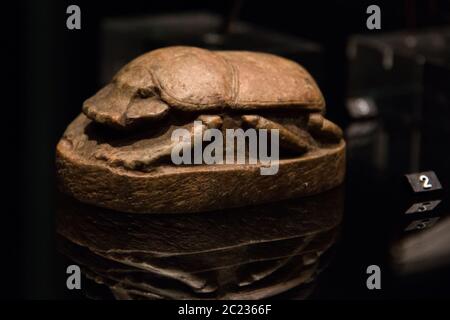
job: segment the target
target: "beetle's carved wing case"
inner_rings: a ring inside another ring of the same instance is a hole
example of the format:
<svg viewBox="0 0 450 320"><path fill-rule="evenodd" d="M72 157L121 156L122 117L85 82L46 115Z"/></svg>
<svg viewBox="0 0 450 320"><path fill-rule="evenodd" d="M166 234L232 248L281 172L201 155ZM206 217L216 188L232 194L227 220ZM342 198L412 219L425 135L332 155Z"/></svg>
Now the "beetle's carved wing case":
<svg viewBox="0 0 450 320"><path fill-rule="evenodd" d="M321 110L324 106L324 99L319 89L310 74L298 64L289 60L269 54L241 51L222 51L214 52L203 49L188 47L172 47L154 51L140 57L131 63L130 67L137 65L143 65L152 73L154 83L161 92L161 98L171 106L194 111L201 109L228 107L240 109L265 106L271 107L284 106L299 106L315 110ZM126 67L120 72L119 77L130 68Z"/></svg>
<svg viewBox="0 0 450 320"><path fill-rule="evenodd" d="M227 108L245 110L284 107L291 107L314 111L323 111L325 103L322 94L314 80L306 70L296 63L270 54L241 51L222 51L214 52L204 49L189 47L170 47L152 51L137 58L121 69L111 83L85 102L84 107L85 114L94 121L110 125L126 127L140 118L145 119L161 118L166 115L169 107L185 111L207 111ZM142 92L149 94L147 99L142 101Z"/></svg>
<svg viewBox="0 0 450 320"><path fill-rule="evenodd" d="M265 107L273 108L278 107L300 107L301 109L321 111L325 105L323 96L314 80L308 72L295 62L279 57L270 54L262 53L238 51L222 51L217 54L221 56L229 63L230 67L233 71L236 85L235 84L234 100L231 106L237 109L247 109L256 108L261 109Z"/></svg>

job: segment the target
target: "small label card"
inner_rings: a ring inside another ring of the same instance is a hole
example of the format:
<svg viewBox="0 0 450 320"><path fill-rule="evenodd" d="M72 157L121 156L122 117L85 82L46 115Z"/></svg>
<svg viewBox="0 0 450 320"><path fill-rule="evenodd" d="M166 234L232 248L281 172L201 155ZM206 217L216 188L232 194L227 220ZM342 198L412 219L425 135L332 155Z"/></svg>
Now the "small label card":
<svg viewBox="0 0 450 320"><path fill-rule="evenodd" d="M427 192L442 189L441 184L434 171L428 171L424 172L407 174L405 175L410 185L415 193Z"/></svg>
<svg viewBox="0 0 450 320"><path fill-rule="evenodd" d="M409 231L420 230L424 229L429 228L436 224L440 217L433 217L435 218L431 218L416 220L412 221L405 229L405 231Z"/></svg>
<svg viewBox="0 0 450 320"><path fill-rule="evenodd" d="M431 200L433 201L429 201L417 203L413 204L406 212L406 214L419 213L421 213L431 211L435 209L441 201L442 200Z"/></svg>

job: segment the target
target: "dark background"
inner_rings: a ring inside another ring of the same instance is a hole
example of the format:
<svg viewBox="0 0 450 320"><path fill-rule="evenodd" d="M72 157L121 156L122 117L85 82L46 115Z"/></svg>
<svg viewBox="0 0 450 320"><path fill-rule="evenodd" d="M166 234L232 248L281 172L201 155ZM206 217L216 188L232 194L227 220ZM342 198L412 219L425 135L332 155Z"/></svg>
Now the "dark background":
<svg viewBox="0 0 450 320"><path fill-rule="evenodd" d="M106 17L200 10L226 15L234 5L229 1L46 1L19 1L17 24L17 53L11 61L15 76L19 68L19 79L15 102L8 110L10 116L4 120L7 140L12 143L7 149L9 165L7 175L13 178L7 185L12 194L4 209L5 220L2 224L4 241L3 265L6 269L2 294L7 298L48 298L58 296L55 274L62 270L53 270L53 221L55 189L54 149L59 138L70 121L80 112L83 101L99 89L100 23ZM323 46L325 75L321 87L329 105L332 118L345 122L344 101L346 95L347 63L345 51L349 36L357 33L380 32L366 30L366 7L371 4L378 4L382 9L382 31L413 30L449 24L450 2L437 0L421 1L406 0L400 1L294 1L280 0L269 2L243 1L240 8L239 19L281 32L306 38ZM68 30L66 26L66 7L71 4L79 4L82 14L82 30ZM352 241L365 234L370 226L375 226L373 233L383 232L383 217L371 224L366 224L347 241ZM355 298L359 295L357 291L349 296ZM358 249L358 244L353 244L353 249Z"/></svg>

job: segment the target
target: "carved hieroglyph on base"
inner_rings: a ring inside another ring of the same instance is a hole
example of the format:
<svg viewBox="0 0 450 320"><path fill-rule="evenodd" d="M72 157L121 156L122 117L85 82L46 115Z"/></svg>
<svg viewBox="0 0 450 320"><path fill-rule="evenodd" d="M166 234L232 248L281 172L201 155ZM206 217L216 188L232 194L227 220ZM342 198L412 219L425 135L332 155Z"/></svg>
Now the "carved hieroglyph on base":
<svg viewBox="0 0 450 320"><path fill-rule="evenodd" d="M83 112L67 128L57 147L57 170L62 189L81 201L121 211L141 213L175 213L205 211L255 204L314 194L333 188L343 181L345 166L345 145L340 128L323 117L326 103L312 76L298 64L283 58L263 53L232 51L212 51L191 47L170 47L149 52L137 58L122 68L110 83L83 104ZM280 160L278 174L261 176L259 164L207 165L174 165L170 158L172 147L171 133L178 128L192 129L195 120L201 121L203 128L214 128L222 130L239 128L278 129L280 137Z"/></svg>

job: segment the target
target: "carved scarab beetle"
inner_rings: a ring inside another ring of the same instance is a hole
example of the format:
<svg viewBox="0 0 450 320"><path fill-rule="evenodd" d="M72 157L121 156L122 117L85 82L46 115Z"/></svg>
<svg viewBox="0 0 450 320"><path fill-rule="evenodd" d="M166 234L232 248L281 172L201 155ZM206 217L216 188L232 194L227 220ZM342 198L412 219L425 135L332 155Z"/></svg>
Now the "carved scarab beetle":
<svg viewBox="0 0 450 320"><path fill-rule="evenodd" d="M82 201L127 212L187 212L211 210L252 204L321 192L342 182L344 174L344 143L341 129L323 116L325 109L324 99L315 81L307 71L295 62L269 54L238 51L212 51L191 47L170 47L149 52L135 59L120 70L111 82L83 104L83 113L67 129L57 148L57 163L61 184L66 191ZM170 153L173 147L170 134L177 128L191 129L195 120L200 121L204 127L222 130L239 128L278 129L281 149L280 172L271 178L259 176L258 165L238 164L231 166L210 166L206 165L176 166L170 162Z"/></svg>

